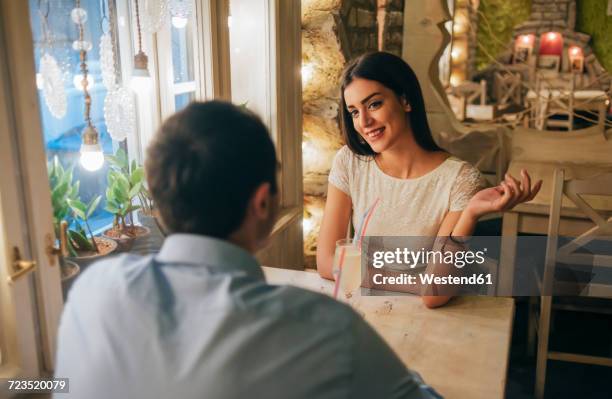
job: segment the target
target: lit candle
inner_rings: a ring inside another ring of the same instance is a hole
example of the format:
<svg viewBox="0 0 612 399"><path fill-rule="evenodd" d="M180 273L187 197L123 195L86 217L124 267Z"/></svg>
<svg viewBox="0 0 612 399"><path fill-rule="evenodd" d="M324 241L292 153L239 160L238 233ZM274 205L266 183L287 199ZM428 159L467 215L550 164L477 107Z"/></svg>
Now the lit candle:
<svg viewBox="0 0 612 399"><path fill-rule="evenodd" d="M562 35L558 32L548 32L541 36L539 54L542 55L557 55L561 56L563 49L563 39Z"/></svg>

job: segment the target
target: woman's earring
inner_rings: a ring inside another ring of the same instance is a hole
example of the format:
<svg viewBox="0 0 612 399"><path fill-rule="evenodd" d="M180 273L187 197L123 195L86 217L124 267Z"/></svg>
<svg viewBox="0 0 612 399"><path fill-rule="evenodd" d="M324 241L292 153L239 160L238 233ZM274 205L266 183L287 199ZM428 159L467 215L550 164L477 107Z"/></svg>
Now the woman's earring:
<svg viewBox="0 0 612 399"><path fill-rule="evenodd" d="M360 144L366 144L366 142L363 137L359 136L358 139Z"/></svg>

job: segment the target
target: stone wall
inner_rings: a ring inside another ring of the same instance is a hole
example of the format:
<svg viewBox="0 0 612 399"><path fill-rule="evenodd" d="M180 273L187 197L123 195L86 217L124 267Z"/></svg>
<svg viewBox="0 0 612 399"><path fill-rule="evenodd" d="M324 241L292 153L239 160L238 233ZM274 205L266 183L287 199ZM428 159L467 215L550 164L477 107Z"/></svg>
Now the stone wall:
<svg viewBox="0 0 612 399"><path fill-rule="evenodd" d="M383 44L383 48L399 54L401 50L403 11L403 0L385 0L379 9L379 0L302 0L302 42L303 128L304 216L304 231L305 261L307 267L315 267L316 242L327 191L327 179L334 155L343 144L339 123L339 95L340 77L346 62L359 55L379 49L379 37ZM380 20L382 10L385 13Z"/></svg>
<svg viewBox="0 0 612 399"><path fill-rule="evenodd" d="M378 12L377 16L378 28L378 48L392 53L401 56L403 37L403 32L404 0L378 0Z"/></svg>

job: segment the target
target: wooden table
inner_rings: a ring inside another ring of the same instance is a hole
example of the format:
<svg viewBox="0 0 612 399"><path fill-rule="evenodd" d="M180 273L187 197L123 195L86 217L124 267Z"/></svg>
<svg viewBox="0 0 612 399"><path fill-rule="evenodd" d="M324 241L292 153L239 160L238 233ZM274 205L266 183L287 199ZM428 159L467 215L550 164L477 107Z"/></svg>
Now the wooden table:
<svg viewBox="0 0 612 399"><path fill-rule="evenodd" d="M424 380L446 398L503 398L505 388L514 311L514 300L510 298L492 297L455 297L447 306L433 310L425 308L418 296L364 296L356 295L348 301L382 336L408 367L420 373ZM331 295L334 283L323 279L315 272L262 267L267 279L271 284L288 284Z"/></svg>

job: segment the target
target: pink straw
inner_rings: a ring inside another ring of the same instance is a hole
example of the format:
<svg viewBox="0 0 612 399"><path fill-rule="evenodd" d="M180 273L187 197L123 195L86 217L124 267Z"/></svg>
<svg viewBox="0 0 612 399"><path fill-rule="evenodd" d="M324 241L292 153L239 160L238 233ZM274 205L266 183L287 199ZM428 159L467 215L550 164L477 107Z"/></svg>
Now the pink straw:
<svg viewBox="0 0 612 399"><path fill-rule="evenodd" d="M359 248L361 248L361 244L366 232L369 221L376 207L380 200L381 199L377 198L371 208L365 219L365 221L359 238L358 243Z"/></svg>
<svg viewBox="0 0 612 399"><path fill-rule="evenodd" d="M339 288L339 284L341 279L343 264L345 253L345 249L344 246L341 250L338 268L338 275L335 282L333 293L333 298L336 300ZM381 199L377 198L366 214L361 233L358 243L359 248L361 248L361 243L366 231L367 226L376 206Z"/></svg>
<svg viewBox="0 0 612 399"><path fill-rule="evenodd" d="M335 282L333 294L333 298L336 299L337 297L339 286L340 278L341 280L342 269L344 258L345 253L345 249L344 246L341 250L339 262L339 267L338 275Z"/></svg>

